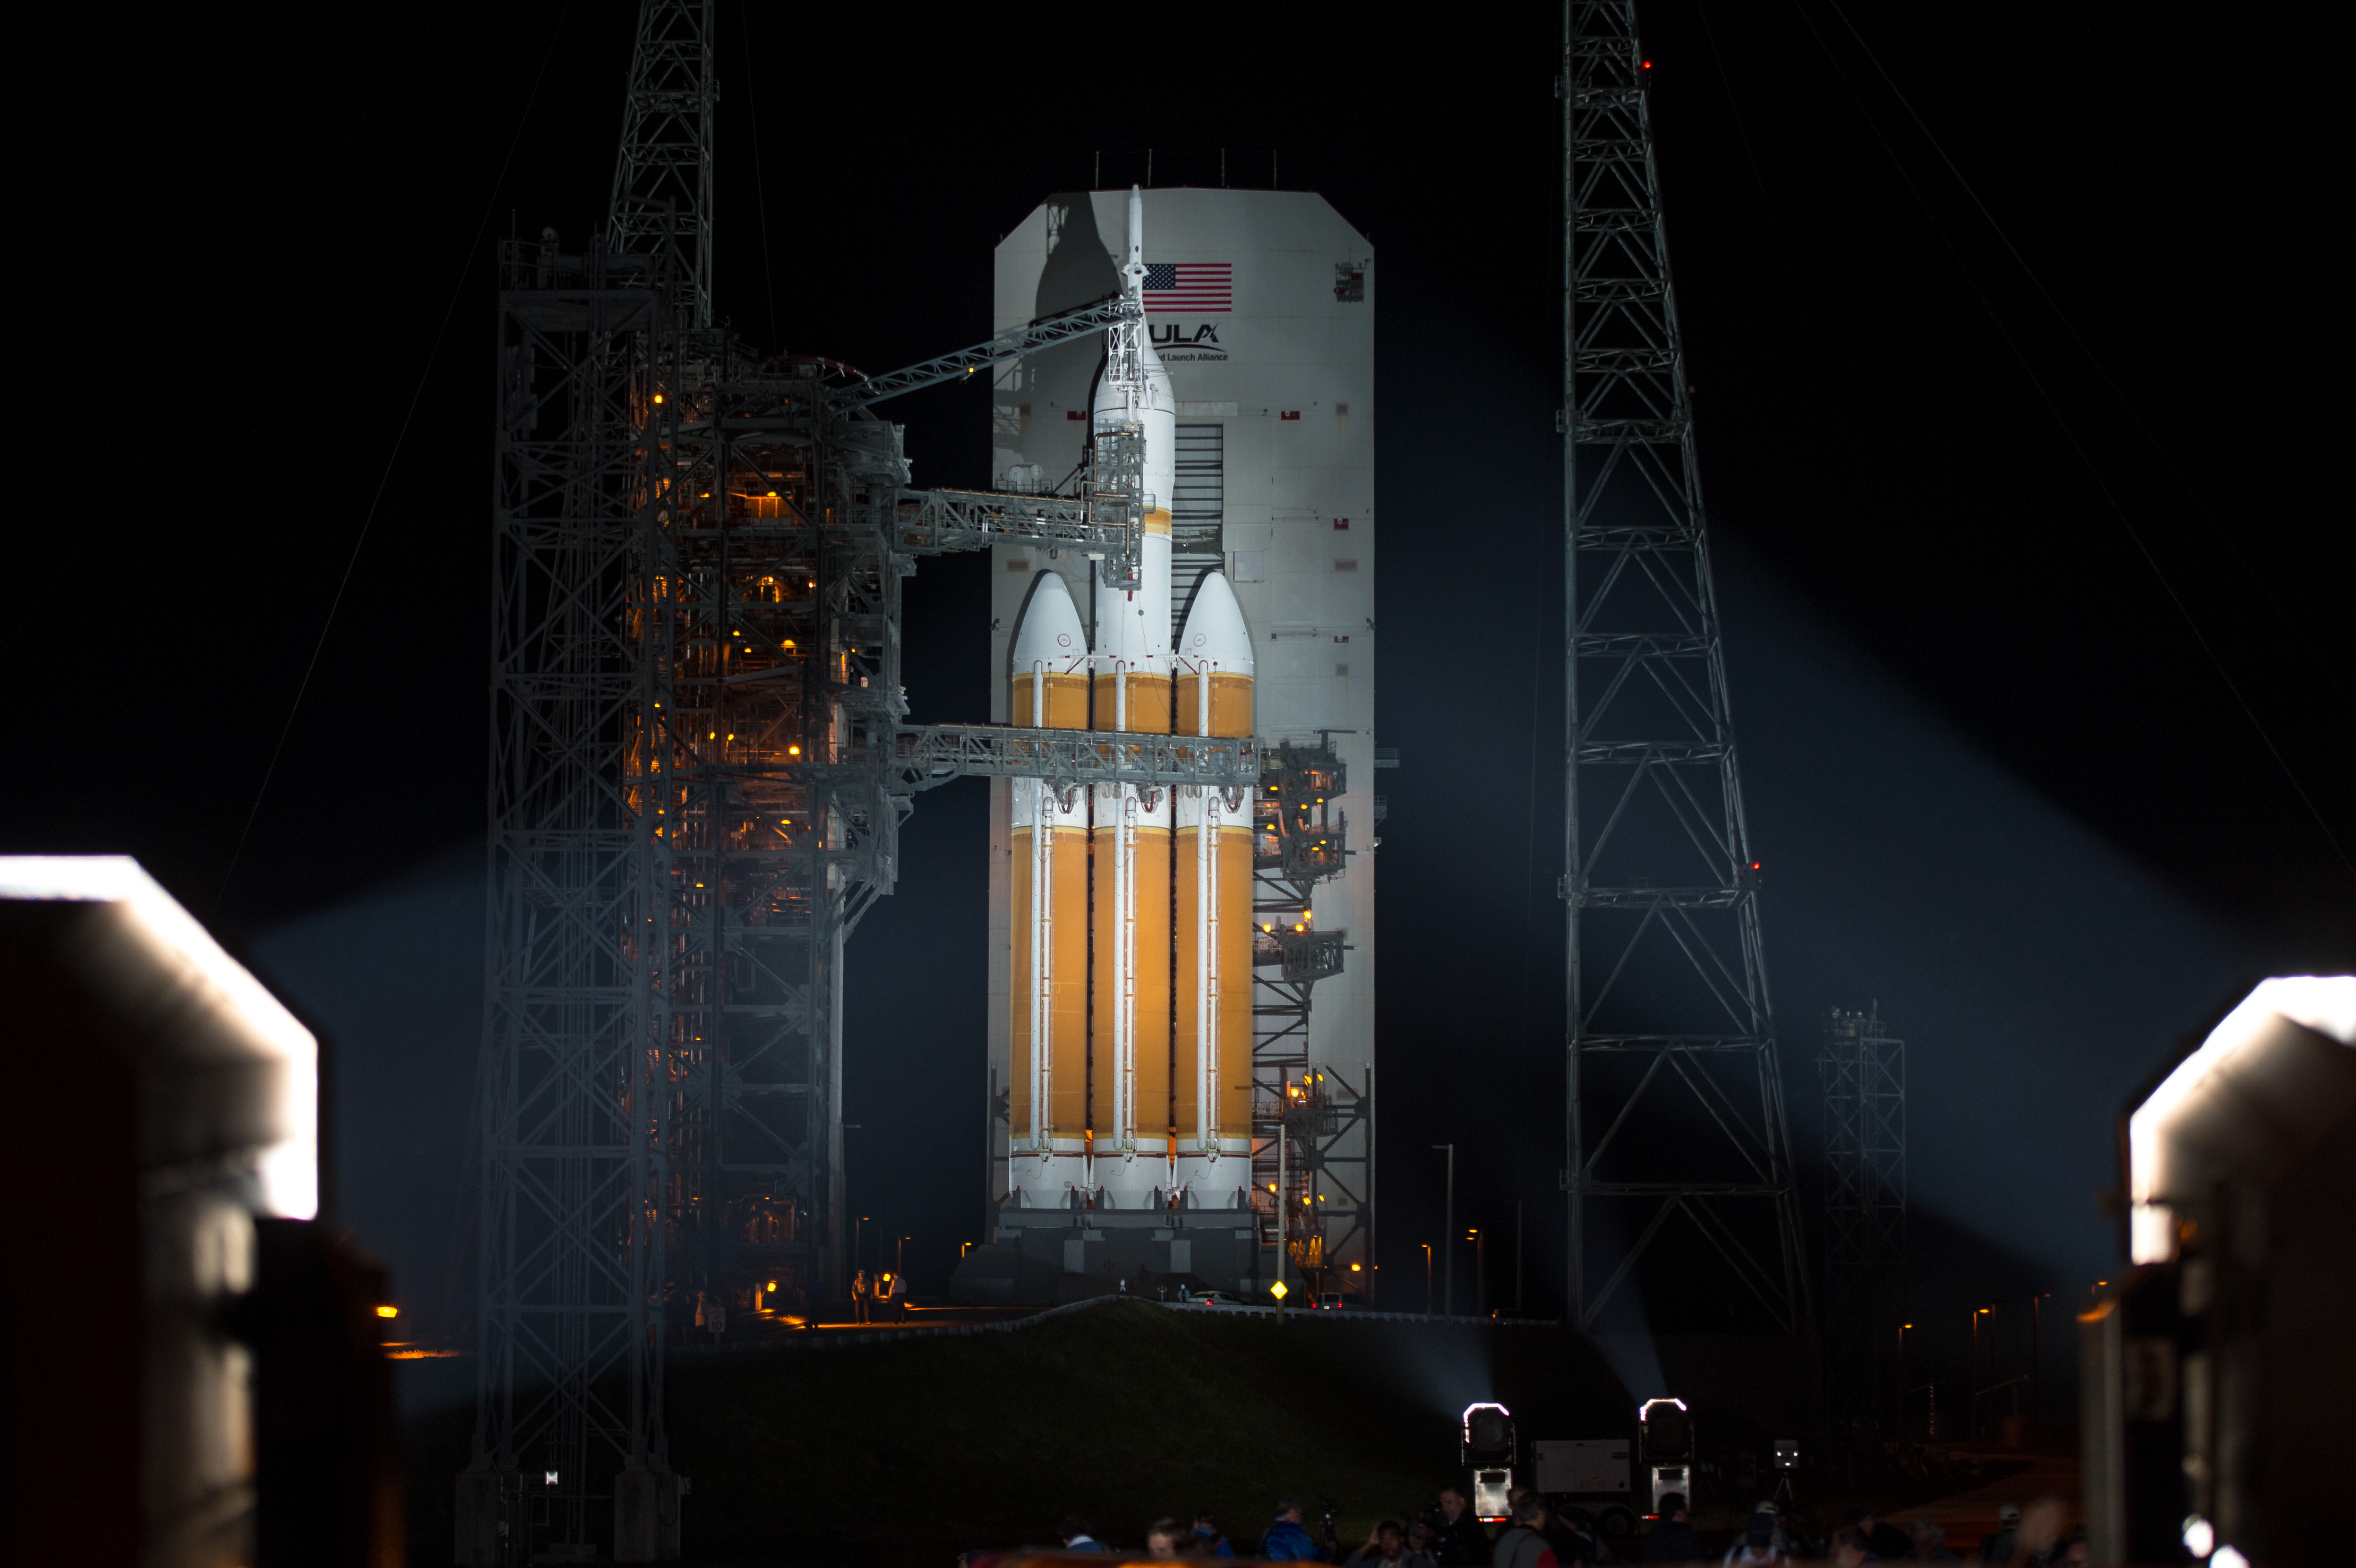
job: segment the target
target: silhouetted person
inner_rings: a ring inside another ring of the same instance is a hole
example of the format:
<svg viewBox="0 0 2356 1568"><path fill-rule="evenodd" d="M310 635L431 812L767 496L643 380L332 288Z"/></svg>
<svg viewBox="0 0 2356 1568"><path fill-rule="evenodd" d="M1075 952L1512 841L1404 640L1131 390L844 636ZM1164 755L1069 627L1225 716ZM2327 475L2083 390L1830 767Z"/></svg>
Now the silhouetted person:
<svg viewBox="0 0 2356 1568"><path fill-rule="evenodd" d="M1736 1538L1723 1560L1726 1568L1768 1568L1789 1561L1778 1540L1776 1515L1756 1510L1751 1517L1744 1532Z"/></svg>
<svg viewBox="0 0 2356 1568"><path fill-rule="evenodd" d="M1376 1526L1365 1543L1345 1560L1345 1568L1432 1568L1430 1559L1408 1543L1406 1532L1397 1520L1385 1520Z"/></svg>
<svg viewBox="0 0 2356 1568"><path fill-rule="evenodd" d="M1212 1515L1205 1511L1196 1514L1191 1531L1191 1542L1193 1550L1203 1554L1232 1559L1236 1554L1231 1544L1216 1526Z"/></svg>
<svg viewBox="0 0 2356 1568"><path fill-rule="evenodd" d="M1858 1568L1872 1556L1866 1533L1855 1524L1846 1525L1835 1533L1830 1541L1829 1561L1836 1568Z"/></svg>
<svg viewBox="0 0 2356 1568"><path fill-rule="evenodd" d="M855 1272L851 1286L851 1292L854 1323L863 1323L868 1321L869 1283L865 1273L863 1270Z"/></svg>
<svg viewBox="0 0 2356 1568"><path fill-rule="evenodd" d="M1183 1532L1175 1520L1165 1518L1157 1520L1148 1527L1145 1536L1145 1553L1148 1558L1159 1560L1174 1560L1180 1555L1179 1547Z"/></svg>
<svg viewBox="0 0 2356 1568"><path fill-rule="evenodd" d="M1960 1563L1960 1558L1945 1547L1943 1528L1929 1519L1918 1519L1910 1530L1912 1545L1912 1560L1918 1563Z"/></svg>
<svg viewBox="0 0 2356 1568"><path fill-rule="evenodd" d="M1576 1563L1601 1563L1610 1559L1610 1554L1593 1528L1591 1517L1581 1509L1570 1508L1558 1510L1550 1509L1544 1531L1554 1549L1558 1562L1567 1565Z"/></svg>
<svg viewBox="0 0 2356 1568"><path fill-rule="evenodd" d="M1064 1551L1073 1552L1104 1552L1108 1550L1093 1536L1089 1523L1078 1515L1067 1515L1063 1522L1058 1535Z"/></svg>
<svg viewBox="0 0 2356 1568"><path fill-rule="evenodd" d="M1264 1537L1259 1556L1273 1561L1318 1561L1321 1557L1314 1541L1303 1526L1301 1506L1298 1501L1287 1498L1277 1503L1276 1515Z"/></svg>
<svg viewBox="0 0 2356 1568"><path fill-rule="evenodd" d="M1901 1561L1911 1557L1913 1544L1904 1532L1864 1509L1851 1509L1847 1515L1844 1522L1859 1530L1866 1539L1869 1552L1874 1558L1885 1561Z"/></svg>
<svg viewBox="0 0 2356 1568"><path fill-rule="evenodd" d="M1998 1530L1982 1538L1978 1560L1988 1568L2004 1568L2013 1563L2019 1548L2020 1511L2017 1506L2007 1504L1998 1509Z"/></svg>
<svg viewBox="0 0 2356 1568"><path fill-rule="evenodd" d="M1687 1499L1682 1493L1664 1493L1659 1503L1659 1517L1645 1538L1643 1560L1648 1563L1696 1563L1704 1561L1707 1555L1696 1532L1689 1527Z"/></svg>
<svg viewBox="0 0 2356 1568"><path fill-rule="evenodd" d="M1549 1511L1542 1497L1526 1489L1513 1506L1512 1521L1495 1541L1492 1559L1494 1568L1558 1568L1558 1558L1544 1532Z"/></svg>
<svg viewBox="0 0 2356 1568"><path fill-rule="evenodd" d="M1485 1568L1492 1561L1491 1541L1486 1529L1472 1511L1463 1493L1452 1485L1442 1487L1439 1495L1440 1518L1435 1523L1432 1554L1439 1568Z"/></svg>

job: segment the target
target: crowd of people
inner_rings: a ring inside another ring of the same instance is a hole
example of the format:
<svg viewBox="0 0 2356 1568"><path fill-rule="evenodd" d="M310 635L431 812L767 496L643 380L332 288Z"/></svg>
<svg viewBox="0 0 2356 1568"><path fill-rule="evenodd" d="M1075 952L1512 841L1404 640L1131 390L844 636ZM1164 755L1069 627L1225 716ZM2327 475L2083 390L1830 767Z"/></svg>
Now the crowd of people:
<svg viewBox="0 0 2356 1568"><path fill-rule="evenodd" d="M1189 1525L1169 1517L1149 1525L1143 1544L1148 1558L1221 1557L1325 1563L1346 1568L1558 1568L1629 1561L1660 1563L1719 1563L1721 1568L1770 1568L1802 1561L1826 1561L1843 1568L1872 1562L1959 1565L1967 1560L1948 1546L1941 1525L1922 1518L1904 1530L1861 1509L1849 1509L1842 1525L1821 1540L1805 1533L1806 1520L1788 1516L1772 1500L1758 1503L1722 1553L1708 1550L1691 1522L1687 1498L1673 1492L1661 1498L1659 1515L1641 1536L1611 1542L1583 1508L1554 1506L1532 1487L1517 1485L1508 1496L1506 1518L1494 1535L1460 1487L1443 1486L1429 1507L1379 1521L1356 1548L1345 1551L1330 1505L1323 1511L1323 1539L1312 1532L1300 1499L1281 1498L1266 1530L1238 1550L1208 1513L1198 1513ZM2073 1568L2087 1562L2084 1531L2069 1530L2063 1505L2049 1498L2025 1516L2017 1506L2000 1509L1998 1530L1984 1538L1969 1561L1991 1568ZM1076 1515L1058 1531L1064 1552L1112 1552Z"/></svg>

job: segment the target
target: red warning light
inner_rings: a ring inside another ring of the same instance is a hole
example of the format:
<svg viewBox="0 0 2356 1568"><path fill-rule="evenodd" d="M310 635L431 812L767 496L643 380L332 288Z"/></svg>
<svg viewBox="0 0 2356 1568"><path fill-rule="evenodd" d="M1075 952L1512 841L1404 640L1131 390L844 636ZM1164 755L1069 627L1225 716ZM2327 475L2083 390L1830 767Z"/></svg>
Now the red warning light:
<svg viewBox="0 0 2356 1568"><path fill-rule="evenodd" d="M1762 868L1761 863L1753 861L1751 865L1751 869L1757 870Z"/></svg>
<svg viewBox="0 0 2356 1568"><path fill-rule="evenodd" d="M1642 69L1647 70L1651 70L1651 63L1648 59L1642 62Z"/></svg>

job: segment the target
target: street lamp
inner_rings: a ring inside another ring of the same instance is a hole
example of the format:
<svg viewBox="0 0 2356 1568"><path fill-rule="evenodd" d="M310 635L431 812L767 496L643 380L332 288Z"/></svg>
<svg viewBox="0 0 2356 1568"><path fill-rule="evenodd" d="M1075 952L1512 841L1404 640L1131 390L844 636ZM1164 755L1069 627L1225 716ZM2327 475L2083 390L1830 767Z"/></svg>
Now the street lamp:
<svg viewBox="0 0 2356 1568"><path fill-rule="evenodd" d="M1915 1326L1911 1323L1901 1323L1899 1327L1897 1355L1897 1386L1899 1391L1895 1414L1897 1434L1902 1442L1905 1434L1904 1402L1912 1391L1906 1381L1906 1335Z"/></svg>
<svg viewBox="0 0 2356 1568"><path fill-rule="evenodd" d="M1972 1396L1967 1423L1966 1438L1976 1438L1980 1435L1977 1422L1978 1396L1981 1391L1981 1368L1978 1354L1980 1319L1992 1314L1992 1307L1982 1307L1975 1310L1971 1320L1970 1383Z"/></svg>
<svg viewBox="0 0 2356 1568"><path fill-rule="evenodd" d="M1286 1320L1284 1299L1287 1294L1285 1273L1290 1222L1287 1197L1289 1191L1288 1139L1289 1118L1285 1116L1291 1092L1288 1071L1285 1075L1280 1104L1278 1149L1277 1229L1276 1279L1271 1290L1276 1301L1278 1324L1282 1325Z"/></svg>
<svg viewBox="0 0 2356 1568"><path fill-rule="evenodd" d="M1485 1316L1485 1244L1482 1230L1478 1228L1469 1228L1466 1239L1476 1245L1476 1277L1475 1282L1476 1316Z"/></svg>
<svg viewBox="0 0 2356 1568"><path fill-rule="evenodd" d="M1454 1144L1432 1144L1434 1150L1444 1150L1447 1155L1443 1230L1443 1237L1453 1234L1452 1208ZM1452 1318L1452 1248L1444 1255L1442 1271L1444 1314Z"/></svg>
<svg viewBox="0 0 2356 1568"><path fill-rule="evenodd" d="M1434 1304L1433 1295L1432 1248L1430 1243L1421 1244L1426 1258L1427 1269L1427 1316L1431 1315Z"/></svg>
<svg viewBox="0 0 2356 1568"><path fill-rule="evenodd" d="M2030 1406L2033 1418L2041 1421L2042 1415L2040 1352L2040 1329L2041 1326L2041 1301L2049 1298L2051 1293L2033 1293L2029 1303L2032 1310L2031 1335Z"/></svg>
<svg viewBox="0 0 2356 1568"><path fill-rule="evenodd" d="M1517 1199L1515 1205L1515 1301L1516 1313L1518 1316L1524 1312L1523 1282L1523 1201Z"/></svg>

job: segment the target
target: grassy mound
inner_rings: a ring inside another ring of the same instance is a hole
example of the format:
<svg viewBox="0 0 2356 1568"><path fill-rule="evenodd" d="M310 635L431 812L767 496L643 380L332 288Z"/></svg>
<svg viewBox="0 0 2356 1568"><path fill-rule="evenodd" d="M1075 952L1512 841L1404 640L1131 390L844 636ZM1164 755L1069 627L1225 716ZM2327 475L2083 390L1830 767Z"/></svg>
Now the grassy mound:
<svg viewBox="0 0 2356 1568"><path fill-rule="evenodd" d="M674 1464L695 1483L685 1511L690 1558L709 1563L945 1563L960 1550L1047 1542L1066 1513L1082 1513L1108 1541L1135 1546L1152 1519L1210 1508L1243 1551L1254 1545L1280 1493L1301 1498L1312 1516L1331 1498L1352 1546L1374 1520L1420 1506L1456 1468L1456 1416L1471 1400L1498 1398L1515 1410L1523 1437L1608 1435L1628 1427L1633 1412L1620 1385L1580 1337L1554 1328L1493 1328L1329 1318L1291 1323L1111 1303L1008 1333L918 1339L817 1353L787 1350L674 1361L668 1402Z"/></svg>

